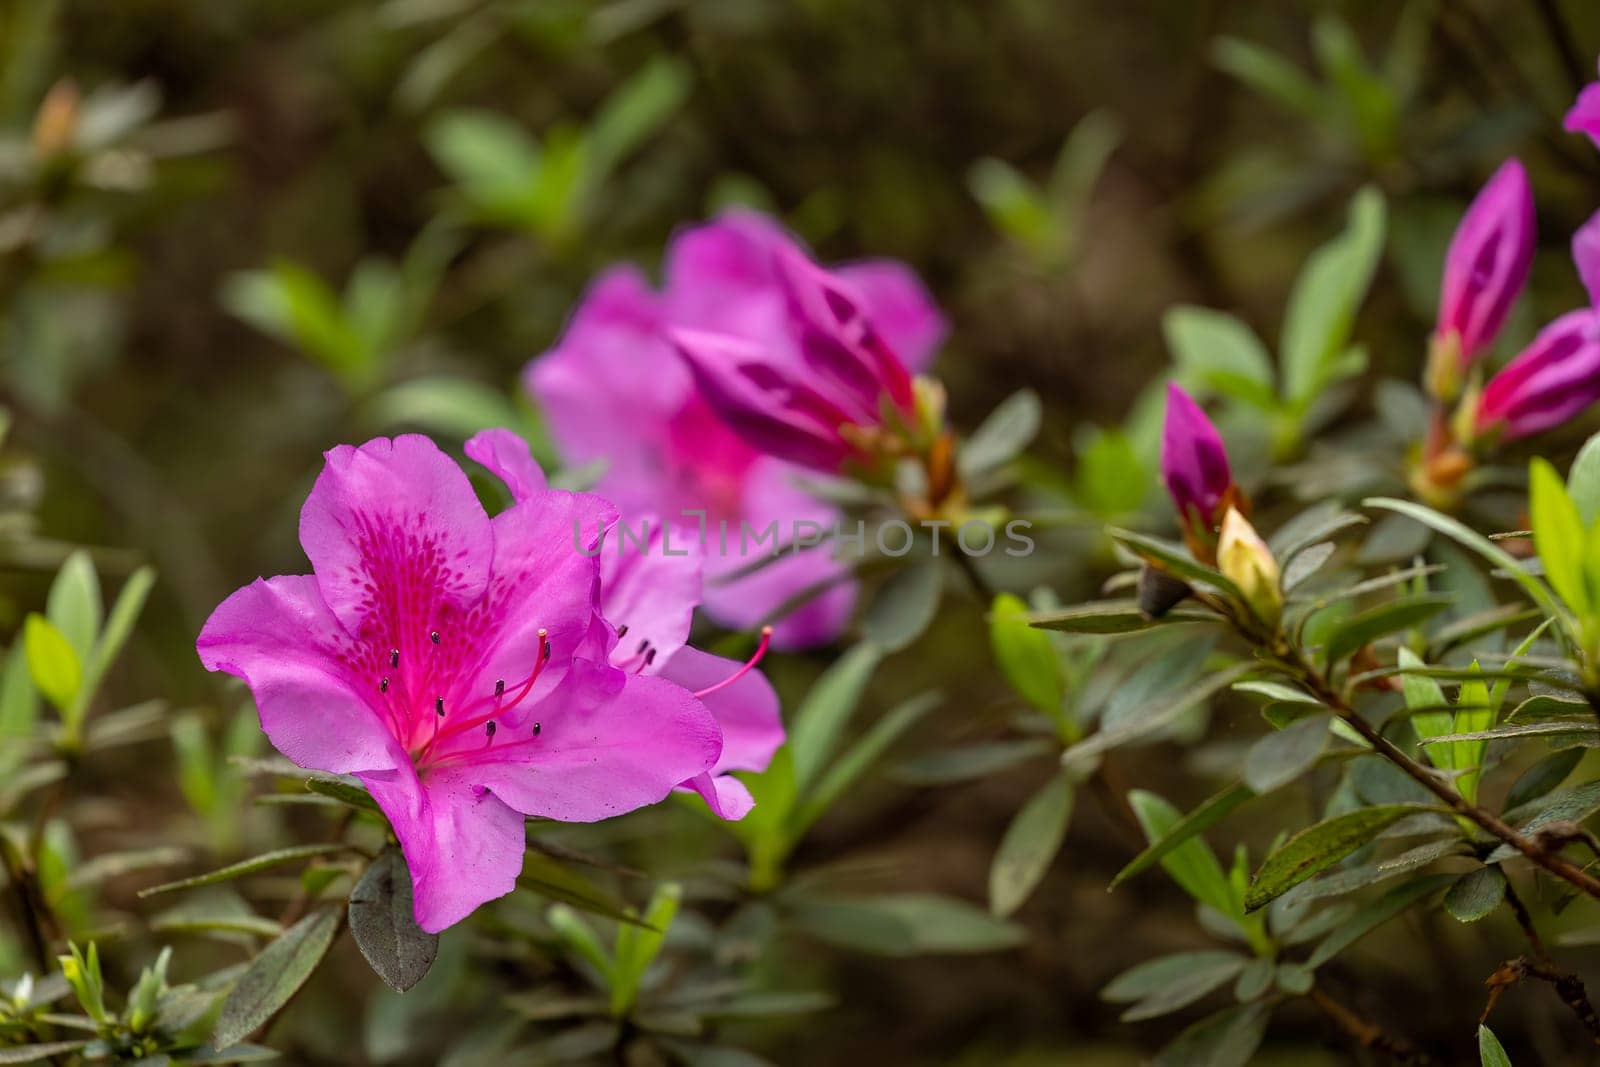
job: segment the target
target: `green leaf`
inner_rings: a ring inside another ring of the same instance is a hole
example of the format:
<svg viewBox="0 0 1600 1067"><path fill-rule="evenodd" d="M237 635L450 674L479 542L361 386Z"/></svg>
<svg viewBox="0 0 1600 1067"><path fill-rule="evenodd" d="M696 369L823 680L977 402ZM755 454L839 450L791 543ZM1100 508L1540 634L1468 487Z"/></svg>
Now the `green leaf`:
<svg viewBox="0 0 1600 1067"><path fill-rule="evenodd" d="M1281 56L1257 44L1238 38L1221 36L1212 43L1211 58L1215 66L1302 118L1321 124L1330 113L1330 105L1319 85L1298 67Z"/></svg>
<svg viewBox="0 0 1600 1067"><path fill-rule="evenodd" d="M420 429L453 437L469 437L483 429L524 426L528 421L507 398L502 390L457 376L431 376L407 381L391 387L371 400L362 413L374 424L386 427Z"/></svg>
<svg viewBox="0 0 1600 1067"><path fill-rule="evenodd" d="M886 652L897 652L909 646L922 635L935 617L943 589L944 567L941 560L929 559L914 563L897 571L877 590L862 620L862 633L865 638Z"/></svg>
<svg viewBox="0 0 1600 1067"><path fill-rule="evenodd" d="M392 847L384 850L361 876L348 899L348 920L351 932L362 955L384 983L397 992L404 993L418 984L429 972L438 954L439 936L425 931L418 925L414 916L412 880L400 851Z"/></svg>
<svg viewBox="0 0 1600 1067"><path fill-rule="evenodd" d="M1184 1031L1151 1061L1152 1067L1241 1067L1250 1062L1264 1037L1272 1008L1268 1003L1258 1002L1224 1010L1194 1024Z"/></svg>
<svg viewBox="0 0 1600 1067"><path fill-rule="evenodd" d="M1025 941L1025 931L1015 924L995 918L987 912L957 899L922 893L908 893L866 897L803 897L794 902L793 921L796 927L825 942L854 950L895 958L929 954L962 954L991 952L1015 947Z"/></svg>
<svg viewBox="0 0 1600 1067"><path fill-rule="evenodd" d="M1184 1008L1238 977L1250 961L1239 953L1210 950L1181 953L1145 962L1118 976L1102 990L1101 997L1112 1002L1138 1001L1120 1016L1122 1022L1132 1022L1158 1017Z"/></svg>
<svg viewBox="0 0 1600 1067"><path fill-rule="evenodd" d="M1480 1024L1478 1031L1478 1044L1481 1067L1512 1067L1511 1060L1499 1040L1486 1025Z"/></svg>
<svg viewBox="0 0 1600 1067"><path fill-rule="evenodd" d="M1336 664L1368 644L1388 635L1417 626L1456 603L1453 597L1441 595L1402 598L1389 601L1357 613L1340 622L1329 637L1323 651L1325 660L1330 665Z"/></svg>
<svg viewBox="0 0 1600 1067"><path fill-rule="evenodd" d="M1543 583L1523 568L1520 562L1487 538L1454 519L1415 503L1391 498L1376 497L1364 499L1363 505L1406 515L1443 534L1484 558L1521 586L1525 593L1549 615L1560 616L1564 614L1560 606Z"/></svg>
<svg viewBox="0 0 1600 1067"><path fill-rule="evenodd" d="M1305 966L1312 971L1320 967L1375 929L1401 913L1415 903L1451 883L1456 876L1447 873L1423 877L1393 888L1377 899L1367 902L1353 915L1330 933L1318 946L1307 960Z"/></svg>
<svg viewBox="0 0 1600 1067"><path fill-rule="evenodd" d="M657 888L643 917L643 924L622 924L618 930L612 975L611 1004L613 1015L622 1016L632 1007L645 972L659 953L665 936L677 913L681 899L681 887L674 883L665 883Z"/></svg>
<svg viewBox="0 0 1600 1067"><path fill-rule="evenodd" d="M1586 619L1594 614L1585 573L1585 562L1588 551L1588 538L1577 508L1571 499L1552 465L1544 459L1535 457L1530 464L1530 504L1534 542L1548 582L1579 619Z"/></svg>
<svg viewBox="0 0 1600 1067"><path fill-rule="evenodd" d="M38 717L38 701L27 660L25 642L16 642L9 650L0 669L0 778L5 778L29 757L28 741L32 738Z"/></svg>
<svg viewBox="0 0 1600 1067"><path fill-rule="evenodd" d="M1042 420L1042 405L1037 393L1030 389L1022 389L1002 401L980 424L961 446L957 460L961 474L968 478L993 470L1008 462L1024 450L1038 433Z"/></svg>
<svg viewBox="0 0 1600 1067"><path fill-rule="evenodd" d="M797 838L841 798L861 777L905 732L943 700L942 693L930 692L914 697L896 706L874 723L842 757L832 763L810 791L803 795L791 821L790 836Z"/></svg>
<svg viewBox="0 0 1600 1067"><path fill-rule="evenodd" d="M1009 684L1033 707L1058 722L1064 717L1065 685L1055 647L1050 637L1030 625L1028 608L1022 598L1003 592L995 597L990 613L989 630L991 648L997 664Z"/></svg>
<svg viewBox="0 0 1600 1067"><path fill-rule="evenodd" d="M808 792L832 758L839 740L882 656L882 651L869 642L862 642L851 648L836 660L815 683L795 713L789 732L789 746L792 755L797 792L802 796Z"/></svg>
<svg viewBox="0 0 1600 1067"><path fill-rule="evenodd" d="M26 617L23 637L29 671L38 689L59 711L67 712L83 681L80 662L70 643L58 628L41 615L33 613Z"/></svg>
<svg viewBox="0 0 1600 1067"><path fill-rule="evenodd" d="M1008 917L1027 900L1047 872L1064 839L1073 808L1074 790L1071 778L1059 771L1021 808L1008 827L1000 843L989 872L990 911L998 917Z"/></svg>
<svg viewBox="0 0 1600 1067"><path fill-rule="evenodd" d="M0 1047L0 1065L15 1065L39 1063L82 1050L90 1043L86 1040L70 1040L10 1047Z"/></svg>
<svg viewBox="0 0 1600 1067"><path fill-rule="evenodd" d="M1381 193L1370 185L1358 192L1352 201L1346 231L1311 255L1302 271L1288 300L1281 345L1284 397L1304 410L1340 375L1339 362L1348 345L1356 313L1368 289L1383 249L1386 210Z"/></svg>
<svg viewBox="0 0 1600 1067"><path fill-rule="evenodd" d="M1302 777L1319 759L1329 744L1329 721L1324 715L1312 714L1291 723L1282 729L1266 735L1254 743L1246 753L1243 775L1244 784L1257 795L1264 795Z"/></svg>
<svg viewBox="0 0 1600 1067"><path fill-rule="evenodd" d="M103 620L103 607L99 579L89 554L81 549L71 553L60 568L48 594L46 616L71 646L80 663L87 663Z"/></svg>
<svg viewBox="0 0 1600 1067"><path fill-rule="evenodd" d="M1064 764L1079 763L1114 748L1167 727L1192 708L1208 700L1218 692L1227 688L1253 669L1252 664L1238 663L1211 675L1191 686L1166 694L1143 709L1125 716L1117 726L1099 732L1066 750L1061 757Z"/></svg>
<svg viewBox="0 0 1600 1067"><path fill-rule="evenodd" d="M668 55L657 55L612 93L589 125L587 133L588 181L597 184L604 181L624 159L660 129L684 106L691 89L691 72L686 62Z"/></svg>
<svg viewBox="0 0 1600 1067"><path fill-rule="evenodd" d="M540 171L542 162L539 146L520 126L496 113L488 111L462 110L444 113L424 130L424 142L437 163L469 196L482 203L500 205L528 197Z"/></svg>
<svg viewBox="0 0 1600 1067"><path fill-rule="evenodd" d="M1507 881L1499 866L1485 866L1467 873L1454 882L1444 896L1443 903L1445 910L1453 917L1463 923L1475 922L1493 912L1506 899Z"/></svg>
<svg viewBox="0 0 1600 1067"><path fill-rule="evenodd" d="M1237 585L1216 570L1199 563L1181 546L1133 532L1113 527L1107 529L1107 534L1125 547L1148 562L1186 581L1212 587L1239 603L1246 603L1247 599Z"/></svg>
<svg viewBox="0 0 1600 1067"><path fill-rule="evenodd" d="M1203 802L1189 813L1167 827L1158 837L1153 837L1150 845L1116 875L1108 887L1113 889L1128 879L1147 869L1198 834L1218 823L1230 813L1256 795L1251 789L1240 783L1225 788Z"/></svg>
<svg viewBox="0 0 1600 1067"><path fill-rule="evenodd" d="M1454 728L1454 716L1442 688L1435 678L1415 673L1406 673L1401 676L1403 692L1407 707L1413 711L1410 721L1419 738L1424 741L1451 733ZM1434 766L1444 769L1452 769L1454 752L1452 744L1424 744L1424 749ZM1409 647L1401 646L1398 655L1398 665L1408 671L1426 666Z"/></svg>
<svg viewBox="0 0 1600 1067"><path fill-rule="evenodd" d="M125 582L116 599L88 663L85 689L91 693L96 689L130 637L156 579L156 572L152 567L143 566L132 573Z"/></svg>
<svg viewBox="0 0 1600 1067"><path fill-rule="evenodd" d="M237 1044L272 1018L312 975L332 944L340 926L340 917L336 909L322 908L303 918L269 945L251 963L225 1000L213 1037L215 1047L224 1049Z"/></svg>
<svg viewBox="0 0 1600 1067"><path fill-rule="evenodd" d="M1137 510L1149 492L1152 480L1131 437L1119 430L1089 426L1082 429L1075 439L1077 462L1072 485L1073 495L1080 505L1095 514L1108 519L1119 518Z"/></svg>
<svg viewBox="0 0 1600 1067"><path fill-rule="evenodd" d="M1266 348L1250 327L1233 315L1190 305L1176 305L1163 314L1162 325L1167 345L1185 378L1197 381L1207 391L1239 399L1264 411L1277 409L1273 368Z"/></svg>
<svg viewBox="0 0 1600 1067"><path fill-rule="evenodd" d="M622 922L633 921L633 910L621 900L597 887L580 872L554 858L532 849L526 854L517 885L571 908Z"/></svg>
<svg viewBox="0 0 1600 1067"><path fill-rule="evenodd" d="M948 748L926 751L899 762L889 773L896 782L918 786L938 786L962 783L1009 771L1021 764L1048 754L1059 752L1050 739L1040 737L981 743L961 743Z"/></svg>
<svg viewBox="0 0 1600 1067"><path fill-rule="evenodd" d="M1040 253L1048 249L1055 235L1056 220L1050 206L1035 184L1004 160L986 156L975 162L967 173L967 186L995 228L1027 249Z"/></svg>
<svg viewBox="0 0 1600 1067"><path fill-rule="evenodd" d="M1233 890L1219 862L1203 839L1190 835L1168 849L1158 860L1177 885L1196 900L1209 905L1225 915L1237 915L1238 909ZM1154 843L1174 836L1183 819L1178 810L1156 794L1136 789L1127 796L1147 839Z"/></svg>
<svg viewBox="0 0 1600 1067"><path fill-rule="evenodd" d="M1505 809L1513 809L1529 803L1546 795L1561 784L1583 759L1585 754L1583 749L1574 747L1561 750L1544 757L1526 770L1516 781L1507 794L1504 805Z"/></svg>
<svg viewBox="0 0 1600 1067"><path fill-rule="evenodd" d="M1600 432L1588 439L1575 458L1569 471L1567 482L1567 493L1579 512L1580 520L1584 528L1592 528L1600 518Z"/></svg>
<svg viewBox="0 0 1600 1067"><path fill-rule="evenodd" d="M1112 635L1133 633L1175 623L1218 622L1218 617L1210 612L1180 608L1170 612L1158 619L1151 619L1140 610L1136 601L1130 599L1097 602L1056 611L1035 612L1027 617L1030 626L1079 634Z"/></svg>
<svg viewBox="0 0 1600 1067"><path fill-rule="evenodd" d="M143 898L167 892L204 886L232 880L286 864L338 853L349 852L349 846L334 844L315 844L290 847L261 854L207 873L141 890L138 895Z"/></svg>
<svg viewBox="0 0 1600 1067"><path fill-rule="evenodd" d="M1245 896L1246 911L1254 911L1309 878L1352 854L1383 831L1401 819L1427 809L1412 805L1387 805L1359 809L1325 820L1296 834L1270 854L1256 873Z"/></svg>

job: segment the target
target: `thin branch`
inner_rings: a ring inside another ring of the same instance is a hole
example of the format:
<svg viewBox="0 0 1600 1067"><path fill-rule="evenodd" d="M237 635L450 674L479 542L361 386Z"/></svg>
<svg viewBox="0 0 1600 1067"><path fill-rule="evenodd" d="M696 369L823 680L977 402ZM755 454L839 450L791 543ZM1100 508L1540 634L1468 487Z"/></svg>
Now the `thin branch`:
<svg viewBox="0 0 1600 1067"><path fill-rule="evenodd" d="M1364 1048L1385 1054L1396 1062L1420 1067L1436 1062L1428 1055L1403 1038L1385 1034L1383 1030L1331 996L1319 986L1314 985L1306 996L1310 1001Z"/></svg>
<svg viewBox="0 0 1600 1067"><path fill-rule="evenodd" d="M1600 1046L1600 1017L1589 999L1584 983L1576 975L1557 970L1545 963L1535 961L1525 956L1502 963L1484 983L1490 991L1479 1023L1486 1021L1506 989L1528 978L1550 983L1560 998L1575 1014L1588 1032L1594 1045Z"/></svg>

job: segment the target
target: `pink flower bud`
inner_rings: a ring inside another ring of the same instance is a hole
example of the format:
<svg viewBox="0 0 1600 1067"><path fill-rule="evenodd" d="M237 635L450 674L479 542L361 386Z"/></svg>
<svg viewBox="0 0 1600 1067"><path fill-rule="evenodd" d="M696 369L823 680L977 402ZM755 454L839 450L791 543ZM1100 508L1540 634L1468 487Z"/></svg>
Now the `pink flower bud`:
<svg viewBox="0 0 1600 1067"><path fill-rule="evenodd" d="M1525 171L1517 159L1506 160L1480 192L1460 222L1447 251L1434 337L1435 348L1453 349L1461 369L1467 366L1492 344L1527 279L1535 244L1534 206Z"/></svg>
<svg viewBox="0 0 1600 1067"><path fill-rule="evenodd" d="M1562 316L1543 329L1530 345L1487 383L1472 415L1474 436L1511 440L1537 434L1566 422L1600 399L1600 312L1585 308Z"/></svg>
<svg viewBox="0 0 1600 1067"><path fill-rule="evenodd" d="M1216 428L1197 403L1176 383L1168 385L1168 401L1162 439L1161 473L1182 522L1187 527L1192 523L1201 525L1209 532L1220 522L1233 482L1225 446Z"/></svg>

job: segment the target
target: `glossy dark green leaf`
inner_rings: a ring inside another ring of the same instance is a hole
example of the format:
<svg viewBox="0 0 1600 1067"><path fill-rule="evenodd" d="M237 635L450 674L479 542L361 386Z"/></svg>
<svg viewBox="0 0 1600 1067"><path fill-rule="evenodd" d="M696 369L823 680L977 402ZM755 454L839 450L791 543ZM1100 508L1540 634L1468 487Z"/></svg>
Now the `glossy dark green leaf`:
<svg viewBox="0 0 1600 1067"><path fill-rule="evenodd" d="M1035 627L1079 634L1112 635L1138 632L1176 623L1218 622L1218 616L1196 609L1177 608L1156 619L1148 618L1140 609L1136 601L1130 599L1098 602L1056 611L1036 612L1027 617L1029 624Z"/></svg>
<svg viewBox="0 0 1600 1067"><path fill-rule="evenodd" d="M348 901L348 919L351 932L362 954L377 975L395 992L406 993L425 977L437 957L439 937L423 930L414 919L411 875L398 848L388 848L368 867L352 891Z"/></svg>

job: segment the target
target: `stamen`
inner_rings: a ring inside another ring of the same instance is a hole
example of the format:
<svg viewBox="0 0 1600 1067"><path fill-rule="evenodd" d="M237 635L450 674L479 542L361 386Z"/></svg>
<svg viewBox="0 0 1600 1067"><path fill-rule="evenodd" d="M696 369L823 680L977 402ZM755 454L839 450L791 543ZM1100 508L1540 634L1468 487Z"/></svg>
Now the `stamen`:
<svg viewBox="0 0 1600 1067"><path fill-rule="evenodd" d="M764 656L769 646L772 633L772 626L765 626L762 630L759 644L752 657L728 678L694 694L698 698L702 698L733 684L754 668Z"/></svg>
<svg viewBox="0 0 1600 1067"><path fill-rule="evenodd" d="M617 628L617 636L619 640L624 637L625 637L629 629L628 624L623 624Z"/></svg>
<svg viewBox="0 0 1600 1067"><path fill-rule="evenodd" d="M390 658L391 668L398 668L399 664L400 652L399 648L393 648L390 653Z"/></svg>
<svg viewBox="0 0 1600 1067"><path fill-rule="evenodd" d="M497 724L495 720L489 720L486 724L485 731L488 745L492 743L497 731Z"/></svg>
<svg viewBox="0 0 1600 1067"><path fill-rule="evenodd" d="M503 696L505 689L505 682L502 678L496 681L495 690L495 695L497 699Z"/></svg>
<svg viewBox="0 0 1600 1067"><path fill-rule="evenodd" d="M532 735L536 737L540 736L542 729L542 724L536 721L532 725Z"/></svg>
<svg viewBox="0 0 1600 1067"><path fill-rule="evenodd" d="M463 709L459 709L449 725L438 736L438 740L445 741L482 726L516 708L528 695L534 687L551 655L551 648L547 630L541 628L538 632L540 646L535 667L527 679L520 683L516 691L507 699L502 685L497 683L495 696L482 698ZM480 714L486 707L488 713Z"/></svg>
<svg viewBox="0 0 1600 1067"><path fill-rule="evenodd" d="M444 718L446 713L445 710L444 701L442 697L436 697L436 713L439 718Z"/></svg>
<svg viewBox="0 0 1600 1067"><path fill-rule="evenodd" d="M439 645L441 641L440 634L436 631L430 632L430 640L435 645Z"/></svg>
<svg viewBox="0 0 1600 1067"><path fill-rule="evenodd" d="M387 693L390 683L390 679L386 676L381 679L379 688L381 693Z"/></svg>

